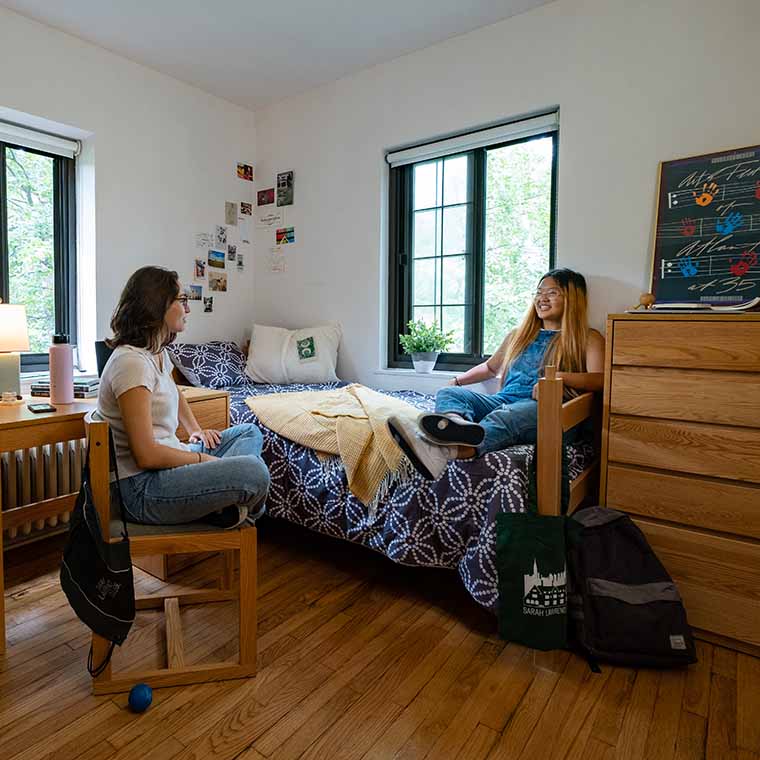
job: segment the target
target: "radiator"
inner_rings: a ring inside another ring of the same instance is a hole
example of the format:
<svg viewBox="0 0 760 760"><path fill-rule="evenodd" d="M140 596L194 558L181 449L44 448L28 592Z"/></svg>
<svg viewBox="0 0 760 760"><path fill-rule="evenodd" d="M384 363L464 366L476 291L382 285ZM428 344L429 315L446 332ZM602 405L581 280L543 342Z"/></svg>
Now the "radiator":
<svg viewBox="0 0 760 760"><path fill-rule="evenodd" d="M86 449L86 441L81 439L0 454L0 502L4 511L77 492L80 488L83 459ZM42 518L22 522L3 530L3 540L6 547L43 537L66 529L70 515L70 511L60 511Z"/></svg>

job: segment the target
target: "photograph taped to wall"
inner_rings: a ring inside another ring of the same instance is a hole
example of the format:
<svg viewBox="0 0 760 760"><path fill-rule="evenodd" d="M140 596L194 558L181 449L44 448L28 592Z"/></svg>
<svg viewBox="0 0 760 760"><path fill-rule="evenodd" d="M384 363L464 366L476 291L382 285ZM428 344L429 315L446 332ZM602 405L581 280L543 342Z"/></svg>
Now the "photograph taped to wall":
<svg viewBox="0 0 760 760"><path fill-rule="evenodd" d="M284 227L276 230L276 245L283 245L295 243L295 234L294 227Z"/></svg>
<svg viewBox="0 0 760 760"><path fill-rule="evenodd" d="M236 260L237 250L237 246L232 244L227 246L227 260L233 262Z"/></svg>
<svg viewBox="0 0 760 760"><path fill-rule="evenodd" d="M209 270L209 282L208 287L209 291L218 292L227 292L227 272L221 272L217 270Z"/></svg>
<svg viewBox="0 0 760 760"><path fill-rule="evenodd" d="M195 258L194 263L194 273L193 277L195 281L206 280L206 267L207 263L205 259Z"/></svg>
<svg viewBox="0 0 760 760"><path fill-rule="evenodd" d="M293 204L293 197L294 173L291 169L277 174L277 206L287 206Z"/></svg>
<svg viewBox="0 0 760 760"><path fill-rule="evenodd" d="M275 200L275 192L274 188L268 188L257 191L257 206L263 206L273 204Z"/></svg>
<svg viewBox="0 0 760 760"><path fill-rule="evenodd" d="M203 297L203 313L213 313L213 296L209 297Z"/></svg>
<svg viewBox="0 0 760 760"><path fill-rule="evenodd" d="M241 179L247 181L253 182L254 178L254 169L253 165L242 163L237 163L237 176Z"/></svg>
<svg viewBox="0 0 760 760"><path fill-rule="evenodd" d="M735 307L750 302L760 295L760 253L757 249L760 232L760 145L661 162L660 166L657 214L654 235L651 291L658 304L693 303L700 305Z"/></svg>
<svg viewBox="0 0 760 760"><path fill-rule="evenodd" d="M195 244L197 248L206 249L213 247L214 243L214 235L210 233L197 233L195 236Z"/></svg>
<svg viewBox="0 0 760 760"><path fill-rule="evenodd" d="M240 204L240 212L241 216L252 216L252 203L241 201Z"/></svg>
<svg viewBox="0 0 760 760"><path fill-rule="evenodd" d="M238 211L238 207L236 202L225 202L225 224L229 226L237 226Z"/></svg>
<svg viewBox="0 0 760 760"><path fill-rule="evenodd" d="M225 268L225 252L220 250L209 250L208 255L208 264L210 268L222 269Z"/></svg>
<svg viewBox="0 0 760 760"><path fill-rule="evenodd" d="M243 253L238 252L237 255L237 260L236 265L237 271L241 272L244 271L244 257Z"/></svg>
<svg viewBox="0 0 760 760"><path fill-rule="evenodd" d="M189 301L200 301L202 298L202 286L189 284L189 285L184 286L184 291L187 296Z"/></svg>
<svg viewBox="0 0 760 760"><path fill-rule="evenodd" d="M227 242L227 230L225 226L217 225L215 229L215 245L221 246L225 246Z"/></svg>
<svg viewBox="0 0 760 760"><path fill-rule="evenodd" d="M241 218L239 221L238 230L239 230L240 242L244 244L250 244L250 219L246 218L245 219Z"/></svg>

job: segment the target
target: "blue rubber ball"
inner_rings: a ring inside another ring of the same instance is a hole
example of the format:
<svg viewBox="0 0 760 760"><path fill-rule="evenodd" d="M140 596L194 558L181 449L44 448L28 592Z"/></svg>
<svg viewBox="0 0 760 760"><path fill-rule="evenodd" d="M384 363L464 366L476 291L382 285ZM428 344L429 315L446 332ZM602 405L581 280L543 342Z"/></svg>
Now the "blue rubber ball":
<svg viewBox="0 0 760 760"><path fill-rule="evenodd" d="M128 703L130 708L133 712L140 713L144 712L150 705L152 701L152 690L147 684L139 683L132 687L130 691Z"/></svg>

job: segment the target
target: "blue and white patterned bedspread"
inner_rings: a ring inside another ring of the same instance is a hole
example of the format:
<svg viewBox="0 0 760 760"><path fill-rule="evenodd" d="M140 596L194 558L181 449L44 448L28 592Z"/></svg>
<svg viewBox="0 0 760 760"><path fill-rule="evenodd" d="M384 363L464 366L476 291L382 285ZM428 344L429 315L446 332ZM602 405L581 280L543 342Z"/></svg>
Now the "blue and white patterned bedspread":
<svg viewBox="0 0 760 760"><path fill-rule="evenodd" d="M285 439L260 424L245 402L247 397L276 392L292 392L333 388L342 384L302 385L264 385L250 384L229 386L231 424L255 422L264 434L263 457L270 470L271 484L267 505L268 515L286 519L322 533L359 543L384 554L397 563L414 566L429 566L456 569L468 591L479 604L495 612L498 599L497 576L495 561L496 515L500 512L523 512L526 506L529 462L534 452L534 446L518 446L471 460L452 461L440 478L431 482L416 474L412 480L391 487L386 498L381 500L374 520L369 520L367 508L349 492L345 472L341 466L325 466L312 450ZM569 474L572 479L579 474L592 455L592 447L587 443L568 447ZM388 392L422 409L433 410L435 398L412 391Z"/></svg>

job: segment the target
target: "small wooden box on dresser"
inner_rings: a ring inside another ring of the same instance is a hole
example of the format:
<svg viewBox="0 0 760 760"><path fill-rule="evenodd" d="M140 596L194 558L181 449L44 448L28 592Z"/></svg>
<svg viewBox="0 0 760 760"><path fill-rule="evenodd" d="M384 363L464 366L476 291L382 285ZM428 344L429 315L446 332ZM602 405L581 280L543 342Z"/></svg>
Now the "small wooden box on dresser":
<svg viewBox="0 0 760 760"><path fill-rule="evenodd" d="M608 319L600 498L603 505L630 513L679 587L691 624L702 638L753 654L760 654L760 314L641 314L610 315Z"/></svg>

